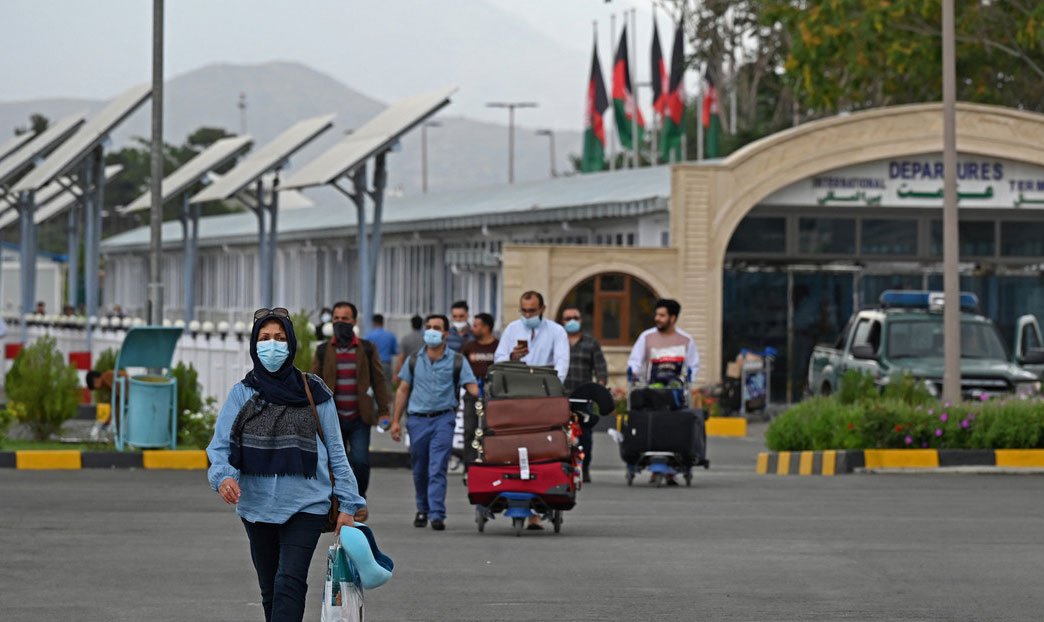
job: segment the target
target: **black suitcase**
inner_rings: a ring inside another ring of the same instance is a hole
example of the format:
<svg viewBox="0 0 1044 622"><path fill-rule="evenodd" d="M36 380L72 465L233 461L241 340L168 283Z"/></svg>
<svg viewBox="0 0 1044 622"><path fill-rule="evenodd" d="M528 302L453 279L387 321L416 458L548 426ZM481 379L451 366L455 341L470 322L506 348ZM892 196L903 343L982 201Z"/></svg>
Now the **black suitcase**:
<svg viewBox="0 0 1044 622"><path fill-rule="evenodd" d="M677 410L686 408L685 389L679 388L666 389L645 387L632 390L630 394L630 409L634 411Z"/></svg>
<svg viewBox="0 0 1044 622"><path fill-rule="evenodd" d="M691 464L697 459L696 452L700 450L697 446L697 439L702 437L703 417L701 411L687 410L631 410L622 431L623 437L620 447L621 455L624 461L632 464L638 461L643 453L652 451L677 453L683 462Z"/></svg>
<svg viewBox="0 0 1044 622"><path fill-rule="evenodd" d="M490 399L498 399L526 397L565 396L564 388L554 368L549 366L529 366L524 363L516 362L504 362L491 365L488 369L484 387L485 396Z"/></svg>

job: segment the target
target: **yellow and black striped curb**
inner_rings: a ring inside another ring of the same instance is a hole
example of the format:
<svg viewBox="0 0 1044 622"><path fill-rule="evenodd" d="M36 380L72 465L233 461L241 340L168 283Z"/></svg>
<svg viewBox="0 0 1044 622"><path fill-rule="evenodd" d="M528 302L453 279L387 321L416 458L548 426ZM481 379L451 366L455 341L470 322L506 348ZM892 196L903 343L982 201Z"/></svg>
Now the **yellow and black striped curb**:
<svg viewBox="0 0 1044 622"><path fill-rule="evenodd" d="M21 470L53 470L106 469L193 470L205 470L210 466L204 450L146 450L138 452L98 452L74 450L19 450L15 451L0 451L0 468L13 468ZM405 452L381 451L370 451L370 466L377 468L409 468L409 454Z"/></svg>
<svg viewBox="0 0 1044 622"><path fill-rule="evenodd" d="M821 475L828 476L851 473L858 469L876 470L891 469L926 470L950 467L1044 468L1044 449L953 450L941 449L869 449L871 450L827 451L761 452L758 456L756 470L757 474L780 475Z"/></svg>

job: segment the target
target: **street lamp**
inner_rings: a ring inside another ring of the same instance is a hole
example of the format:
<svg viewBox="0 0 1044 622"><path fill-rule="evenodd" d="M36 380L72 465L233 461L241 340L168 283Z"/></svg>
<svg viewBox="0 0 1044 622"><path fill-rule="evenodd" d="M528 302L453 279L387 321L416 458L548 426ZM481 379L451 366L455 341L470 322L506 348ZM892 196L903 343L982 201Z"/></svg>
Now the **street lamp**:
<svg viewBox="0 0 1044 622"><path fill-rule="evenodd" d="M550 153L550 173L552 178L557 177L555 152L555 139L553 130L547 129L541 129L536 132L537 135L549 137Z"/></svg>
<svg viewBox="0 0 1044 622"><path fill-rule="evenodd" d="M509 131L508 154L508 177L509 183L513 184L514 180L514 113L516 108L535 108L539 105L534 102L490 102L485 105L490 108L507 108L509 112Z"/></svg>
<svg viewBox="0 0 1044 622"><path fill-rule="evenodd" d="M437 121L429 121L421 125L421 135L422 143L421 147L422 159L422 192L427 194L428 188L428 168L427 145L427 128L431 127L434 128L442 127L441 123Z"/></svg>

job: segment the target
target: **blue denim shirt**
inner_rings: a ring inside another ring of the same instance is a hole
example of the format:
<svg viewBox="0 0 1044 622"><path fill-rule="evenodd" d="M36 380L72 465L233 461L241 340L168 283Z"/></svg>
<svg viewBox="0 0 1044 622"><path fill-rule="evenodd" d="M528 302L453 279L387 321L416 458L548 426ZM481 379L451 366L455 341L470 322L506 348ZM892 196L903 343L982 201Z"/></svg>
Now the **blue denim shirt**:
<svg viewBox="0 0 1044 622"><path fill-rule="evenodd" d="M318 460L316 478L308 479L301 476L257 476L243 475L229 464L230 434L233 423L241 408L257 392L239 382L231 390L217 418L214 436L206 449L211 465L208 471L208 480L215 492L224 479L230 477L238 481L241 493L236 513L247 521L281 524L298 512L324 515L329 512L331 487L328 466L328 460L335 477L334 493L339 501L341 511L352 515L367 503L359 494L357 482L346 457L335 406L332 399L317 405L326 445L317 438Z"/></svg>
<svg viewBox="0 0 1044 622"><path fill-rule="evenodd" d="M455 409L458 401L453 380L454 357L460 355L447 347L440 358L433 362L429 357L426 347L417 353L415 373L410 373L408 361L404 364L400 372L400 379L410 385L411 389L406 413L427 413ZM460 380L461 387L471 384L478 384L466 358L463 359Z"/></svg>

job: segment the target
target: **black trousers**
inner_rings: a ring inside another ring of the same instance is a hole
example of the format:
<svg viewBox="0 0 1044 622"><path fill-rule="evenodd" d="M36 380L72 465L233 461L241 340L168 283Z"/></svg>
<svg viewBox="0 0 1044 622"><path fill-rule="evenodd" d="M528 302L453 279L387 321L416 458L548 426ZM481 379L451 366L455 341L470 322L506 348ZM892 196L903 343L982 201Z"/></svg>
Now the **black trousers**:
<svg viewBox="0 0 1044 622"><path fill-rule="evenodd" d="M584 453L584 457L582 467L583 476L589 476L589 471L593 453L593 433L596 422L582 424L581 429L580 444Z"/></svg>
<svg viewBox="0 0 1044 622"><path fill-rule="evenodd" d="M282 524L243 521L249 539L251 556L258 578L266 622L300 622L304 614L307 590L308 569L325 522L326 516L300 512L291 516L287 522Z"/></svg>

